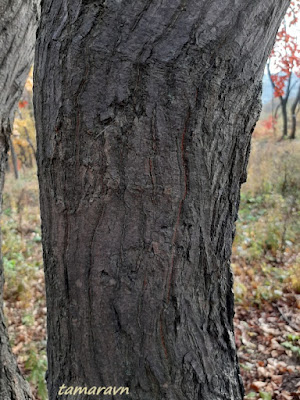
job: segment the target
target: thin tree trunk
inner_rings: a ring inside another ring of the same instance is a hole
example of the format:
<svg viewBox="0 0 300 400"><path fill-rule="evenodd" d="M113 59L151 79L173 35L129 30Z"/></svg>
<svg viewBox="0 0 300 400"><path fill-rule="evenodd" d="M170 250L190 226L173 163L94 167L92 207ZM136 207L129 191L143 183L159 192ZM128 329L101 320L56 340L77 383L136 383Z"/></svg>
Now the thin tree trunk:
<svg viewBox="0 0 300 400"><path fill-rule="evenodd" d="M35 34L37 23L37 2L30 0L0 0L0 204L2 204L2 194L7 157L7 153L9 148L10 135L14 112L23 89L24 84L32 62ZM20 400L31 399L30 389L28 384L21 375L16 362L15 358L11 352L3 315L3 298L2 298L4 279L2 261L0 264L0 396L1 400Z"/></svg>
<svg viewBox="0 0 300 400"><path fill-rule="evenodd" d="M289 2L276 0L202 1L78 1L44 0L36 53L34 102L38 140L38 161L48 316L48 378L49 400L57 399L59 393L66 399L87 399L100 397L72 393L72 389L60 389L61 385L96 387L130 387L130 400L243 399L243 390L236 355L233 330L233 301L230 257L241 183L245 181L251 134L260 111L261 81L266 60L274 42L277 29ZM105 399L116 399L107 389Z"/></svg>
<svg viewBox="0 0 300 400"><path fill-rule="evenodd" d="M18 179L19 177L17 161L17 156L14 147L13 143L10 136L9 137L9 145L11 153L12 162L14 171L15 179Z"/></svg>
<svg viewBox="0 0 300 400"><path fill-rule="evenodd" d="M288 135L288 116L287 105L287 101L284 99L280 98L281 103L282 117L283 127L282 131L282 135L281 140L287 137Z"/></svg>
<svg viewBox="0 0 300 400"><path fill-rule="evenodd" d="M297 95L291 107L292 124L290 137L288 138L293 139L297 138L296 137L296 133L297 121L296 111L297 107L300 102L300 84L299 86Z"/></svg>
<svg viewBox="0 0 300 400"><path fill-rule="evenodd" d="M36 151L33 144L31 139L29 135L28 129L25 126L24 128L25 132L27 141L32 151L32 153L34 157L35 161L36 159ZM31 156L30 158L30 162L32 165Z"/></svg>
<svg viewBox="0 0 300 400"><path fill-rule="evenodd" d="M287 106L289 95L291 78L291 74L289 78L287 91L285 97L281 96L279 96L280 103L276 109L275 116L276 119L277 117L278 108L280 107L282 112L282 119L283 123L282 134L281 138L278 140L280 141L287 137L288 131L288 119ZM274 89L275 89L275 85L272 79L272 75L270 69L270 63L268 63L267 66L268 75L273 88Z"/></svg>

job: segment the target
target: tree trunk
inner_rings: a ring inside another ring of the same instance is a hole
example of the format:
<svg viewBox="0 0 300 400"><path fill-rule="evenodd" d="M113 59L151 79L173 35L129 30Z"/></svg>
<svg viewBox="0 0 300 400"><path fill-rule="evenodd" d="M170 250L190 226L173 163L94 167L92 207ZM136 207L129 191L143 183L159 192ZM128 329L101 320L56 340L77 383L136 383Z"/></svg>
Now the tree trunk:
<svg viewBox="0 0 300 400"><path fill-rule="evenodd" d="M287 104L287 100L280 98L281 102L282 118L283 123L282 134L281 140L287 137L288 133L288 117Z"/></svg>
<svg viewBox="0 0 300 400"><path fill-rule="evenodd" d="M291 139L295 139L296 137L297 118L296 111L297 107L300 102L300 84L299 86L297 95L292 104L291 109L292 122L291 133L289 138Z"/></svg>
<svg viewBox="0 0 300 400"><path fill-rule="evenodd" d="M18 179L19 177L17 161L17 155L15 151L13 143L11 139L11 137L9 137L9 146L11 153L12 162L14 171L15 179Z"/></svg>
<svg viewBox="0 0 300 400"><path fill-rule="evenodd" d="M238 367L233 331L233 299L230 260L234 226L238 211L240 184L245 181L251 134L260 111L261 81L266 60L274 42L276 33L289 1L267 0L212 1L143 0L70 1L44 0L36 53L34 98L38 143L38 161L48 316L48 380L49 398L80 399L100 398L73 392L60 386L106 387L105 399L114 399L109 386L130 387L130 400L242 399L243 389Z"/></svg>
<svg viewBox="0 0 300 400"><path fill-rule="evenodd" d="M32 153L33 154L35 161L36 159L36 151L31 139L27 128L25 126L24 128L25 132L27 141L29 145L30 149L31 147ZM30 156L30 167L34 166L33 165L31 155Z"/></svg>
<svg viewBox="0 0 300 400"><path fill-rule="evenodd" d="M9 147L11 128L15 110L32 63L36 28L37 24L37 2L30 0L0 0L0 204L2 204L2 194L7 157ZM4 280L3 273L3 267L1 261L0 270L0 396L1 400L23 400L31 398L29 386L20 374L15 358L11 352L3 315L3 300L2 296Z"/></svg>
<svg viewBox="0 0 300 400"><path fill-rule="evenodd" d="M288 131L288 116L287 107L290 91L291 74L290 74L288 82L288 86L286 91L286 95L283 97L284 96L279 96L279 100L280 102L276 109L275 114L275 119L277 119L277 113L279 108L281 108L282 114L283 127L282 128L282 135L280 139L278 140L280 141L287 137ZM276 86L272 79L272 75L270 69L270 60L267 64L267 69L269 78L272 86L275 92L275 90ZM274 132L275 134L275 130L274 128ZM273 102L273 97L272 100Z"/></svg>

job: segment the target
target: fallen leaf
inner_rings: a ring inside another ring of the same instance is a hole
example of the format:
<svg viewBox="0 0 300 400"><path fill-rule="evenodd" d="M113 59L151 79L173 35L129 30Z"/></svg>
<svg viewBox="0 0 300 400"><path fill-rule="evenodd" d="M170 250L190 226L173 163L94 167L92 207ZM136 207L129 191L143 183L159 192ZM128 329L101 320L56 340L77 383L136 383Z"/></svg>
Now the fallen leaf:
<svg viewBox="0 0 300 400"><path fill-rule="evenodd" d="M266 382L256 381L254 382L252 382L251 387L252 388L256 390L258 392L259 392L261 388L265 387L267 384Z"/></svg>

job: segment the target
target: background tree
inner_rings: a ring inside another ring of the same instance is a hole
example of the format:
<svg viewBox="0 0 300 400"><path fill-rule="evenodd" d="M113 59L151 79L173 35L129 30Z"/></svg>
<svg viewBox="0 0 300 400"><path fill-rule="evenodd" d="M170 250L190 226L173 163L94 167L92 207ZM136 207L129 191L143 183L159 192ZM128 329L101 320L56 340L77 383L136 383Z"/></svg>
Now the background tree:
<svg viewBox="0 0 300 400"><path fill-rule="evenodd" d="M44 0L36 52L34 100L38 142L38 160L48 316L48 384L50 400L56 399L60 386L129 386L131 400L242 399L243 389L239 373L232 325L233 313L232 277L230 259L234 227L238 209L240 185L245 181L251 134L260 111L261 80L268 55L271 51L280 22L290 1L267 0L211 1L186 2L178 1L73 1ZM69 392L63 394L65 399L89 399L87 395L74 396Z"/></svg>
<svg viewBox="0 0 300 400"><path fill-rule="evenodd" d="M295 138L296 130L296 109L299 102L300 84L299 85L300 71L300 51L296 34L293 33L292 29L298 21L298 17L300 10L300 0L295 0L290 3L289 9L283 22L277 34L275 45L271 53L267 67L268 67L268 72L274 91L275 98L279 98L283 124L282 138L287 137L288 133L288 124L289 118L288 105L292 90L295 85L298 85L298 92L291 106L290 111L292 122L290 136L291 139ZM274 72L271 71L271 64Z"/></svg>
<svg viewBox="0 0 300 400"><path fill-rule="evenodd" d="M292 124L291 128L290 139L295 139L296 137L297 118L297 115L299 111L300 97L300 86L299 84L297 94L291 106L291 112Z"/></svg>
<svg viewBox="0 0 300 400"><path fill-rule="evenodd" d="M2 202L2 192L8 151L10 143L10 137L12 124L15 110L22 92L24 84L32 62L36 28L37 24L37 2L32 0L0 0L0 205ZM3 310L3 301L2 296L4 277L1 263L0 272L0 398L4 400L15 399L21 400L31 398L28 384L21 376L14 357L11 351L4 321Z"/></svg>
<svg viewBox="0 0 300 400"><path fill-rule="evenodd" d="M35 127L33 115L32 93L33 83L33 70L32 68L27 79L22 97L19 103L18 109L15 117L13 129L12 142L17 153L19 165L26 168L27 167L31 168L35 165L36 153L35 143L36 141Z"/></svg>

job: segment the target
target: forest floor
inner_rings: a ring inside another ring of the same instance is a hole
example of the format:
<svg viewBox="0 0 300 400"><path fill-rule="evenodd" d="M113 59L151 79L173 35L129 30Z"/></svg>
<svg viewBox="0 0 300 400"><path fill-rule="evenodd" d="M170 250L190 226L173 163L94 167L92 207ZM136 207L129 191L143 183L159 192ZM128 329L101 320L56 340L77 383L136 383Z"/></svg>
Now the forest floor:
<svg viewBox="0 0 300 400"><path fill-rule="evenodd" d="M250 307L247 309L241 306L236 306L235 327L235 334L242 377L244 382L247 399L260 399L295 400L300 399L300 370L299 359L300 355L299 338L300 340L299 331L299 295L291 294L286 294L282 299L275 302L262 304L260 308Z"/></svg>
<svg viewBox="0 0 300 400"><path fill-rule="evenodd" d="M235 277L235 295L236 301L235 332L242 377L245 382L245 399L288 400L300 400L300 223L299 219L300 205L300 141L278 143L268 140L257 140L253 143L247 184L243 186L237 231L233 249L232 265ZM5 289L5 309L12 348L17 357L21 369L29 381L37 400L47 400L44 376L47 367L46 358L46 311L38 198L38 186L34 170L20 171L20 180L15 180L11 173L6 176L2 221L3 243L2 249L6 280Z"/></svg>

